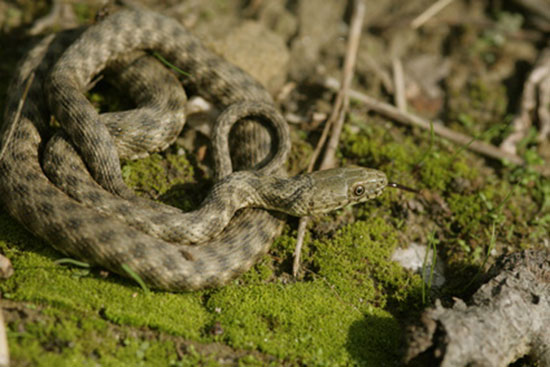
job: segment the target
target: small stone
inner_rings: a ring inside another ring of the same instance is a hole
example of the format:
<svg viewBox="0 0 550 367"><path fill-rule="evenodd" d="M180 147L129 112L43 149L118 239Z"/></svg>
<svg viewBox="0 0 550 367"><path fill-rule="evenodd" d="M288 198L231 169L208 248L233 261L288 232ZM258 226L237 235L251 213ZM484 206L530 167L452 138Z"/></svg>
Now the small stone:
<svg viewBox="0 0 550 367"><path fill-rule="evenodd" d="M7 279L12 276L14 272L13 267L10 260L6 257L2 255L0 255L0 278L3 279Z"/></svg>
<svg viewBox="0 0 550 367"><path fill-rule="evenodd" d="M231 31L225 38L215 41L212 46L216 52L220 54L228 61L240 67L249 73L273 94L280 90L285 82L288 70L290 55L283 39L278 35L272 31L266 28L260 23L253 21L248 21L243 23L238 27Z"/></svg>

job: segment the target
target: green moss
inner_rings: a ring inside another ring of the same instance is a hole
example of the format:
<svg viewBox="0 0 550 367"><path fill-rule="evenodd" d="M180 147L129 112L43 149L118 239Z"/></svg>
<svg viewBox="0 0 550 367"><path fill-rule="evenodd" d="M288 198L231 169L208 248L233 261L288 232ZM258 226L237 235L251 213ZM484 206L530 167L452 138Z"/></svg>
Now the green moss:
<svg viewBox="0 0 550 367"><path fill-rule="evenodd" d="M468 164L459 147L455 153L449 153L441 150L433 151L427 155L425 159L420 166L419 173L421 182L426 188L433 189L443 192L454 192L450 186L453 180L457 178L466 179L473 179L479 175L478 170L470 164Z"/></svg>
<svg viewBox="0 0 550 367"><path fill-rule="evenodd" d="M194 172L193 168L184 155L177 155L168 153L165 158L160 154L153 154L146 158L134 161L126 161L122 168L122 175L128 185L139 191L152 193L156 196L164 194L174 185L185 183L192 180Z"/></svg>
<svg viewBox="0 0 550 367"><path fill-rule="evenodd" d="M389 160L388 152L400 154L405 148L399 149L395 146L389 146L385 144L393 145L391 141L384 139L384 130L379 126L373 125L361 129L357 132L354 132L348 128L344 129L342 138L343 142L342 149L342 155L346 158L353 160L357 165L366 166L377 167ZM359 126L363 126L362 122L356 121Z"/></svg>
<svg viewBox="0 0 550 367"><path fill-rule="evenodd" d="M274 273L269 254L260 259L258 262L253 268L241 276L239 281L248 284L261 284L266 282L270 280L274 277Z"/></svg>
<svg viewBox="0 0 550 367"><path fill-rule="evenodd" d="M220 339L232 346L246 348L256 348L268 354L313 366L318 365L334 366L355 364L359 360L370 365L391 365L397 356L393 353L396 349L400 331L390 314L375 307L362 307L361 312L346 303L326 284L320 280L312 284L300 283L286 285L274 284L244 288L225 288L210 299L208 303L209 308L220 310L216 320L226 330ZM365 322L365 318L372 321L368 334L363 341L358 335L350 334L354 324ZM388 319L394 328L382 328L381 325L387 326ZM374 343L376 348L368 348ZM383 350L389 352L379 353Z"/></svg>
<svg viewBox="0 0 550 367"><path fill-rule="evenodd" d="M224 330L219 340L238 348L258 348L263 352L282 358L299 361L307 365L352 365L359 364L389 366L399 358L395 353L400 340L401 333L396 320L386 311L381 309L389 299L414 298L420 289L420 280L389 260L397 241L390 227L381 219L374 219L371 223L359 222L345 227L331 240L306 242L306 254L303 262L312 261L312 268L317 269L309 281L295 283L276 279L272 284L263 284L254 282L245 287L226 287L211 295L207 303L208 309L217 313L213 321ZM277 253L284 253L293 247L292 236L283 236L274 247ZM309 257L307 248L313 255ZM381 354L382 349L389 352Z"/></svg>
<svg viewBox="0 0 550 367"><path fill-rule="evenodd" d="M189 353L182 358L178 357L177 353L178 343L168 338L158 338L151 334L141 333L112 327L108 322L89 314L83 317L65 313L55 308L44 308L39 318L29 321L13 323L9 325L11 329L17 329L21 331L8 333L12 361L16 361L18 365L47 366L91 366L95 365L108 366L195 366L197 362L207 361L209 358L196 353ZM204 365L217 366L217 363Z"/></svg>
<svg viewBox="0 0 550 367"><path fill-rule="evenodd" d="M17 255L9 254L17 274L0 285L3 297L18 301L29 301L47 305L55 305L62 310L101 313L104 318L118 324L141 326L147 325L153 328L192 338L200 338L200 330L210 318L201 305L201 293L179 295L159 292L145 294L136 286L116 277L112 280L99 278L96 273L88 270L74 269L56 265L51 257L35 252L21 252Z"/></svg>
<svg viewBox="0 0 550 367"><path fill-rule="evenodd" d="M397 140L387 134L385 129L377 125L369 125L352 134L349 129L344 132L342 152L343 156L343 164L350 163L376 168L385 172L392 181L409 183L419 179L424 187L441 191L446 191L454 178L461 178L472 179L478 176L478 170L467 162L459 146L454 153L446 151L437 146L430 146L425 140L420 147L412 138L408 137ZM416 172L420 175L416 180L412 173Z"/></svg>
<svg viewBox="0 0 550 367"><path fill-rule="evenodd" d="M349 295L349 302L355 302L359 299L369 302L374 302L383 308L389 297L402 300L408 297L413 297L420 287L419 278L413 276L396 263L389 261L394 250L398 245L395 229L379 216L375 216L367 222L361 221L345 227L330 241L314 241L315 248L314 263L319 269L319 275L323 277L339 291L344 295Z"/></svg>
<svg viewBox="0 0 550 367"><path fill-rule="evenodd" d="M202 185L198 185L195 179L195 170L188 160L185 155L168 152L161 154L153 154L146 158L134 161L128 161L123 163L122 170L122 174L126 183L139 193L145 194L153 198L160 199L166 203L180 208L186 211L194 208L200 203L206 192L205 187L209 186L209 182L201 181ZM188 188L189 184L194 184L191 189Z"/></svg>
<svg viewBox="0 0 550 367"><path fill-rule="evenodd" d="M271 257L274 261L279 263L285 259L289 260L293 258L296 246L296 240L297 234L296 230L290 230L287 225L281 236L277 238L272 246L270 253L271 253ZM305 245L302 249L301 257L303 262L309 263L311 259L311 247L307 245L311 242L311 237L309 231L306 231L304 242ZM286 268L290 273L290 265Z"/></svg>
<svg viewBox="0 0 550 367"><path fill-rule="evenodd" d="M447 188L452 178L452 172L448 170L450 162L451 161L437 152L435 152L428 157L422 166L419 173L423 184L428 188L443 191Z"/></svg>
<svg viewBox="0 0 550 367"><path fill-rule="evenodd" d="M485 225L480 221L485 217L485 213L483 209L481 199L478 194L464 195L453 193L452 192L447 200L450 210L453 216L456 232L462 234L467 234L474 231L477 231L481 225Z"/></svg>

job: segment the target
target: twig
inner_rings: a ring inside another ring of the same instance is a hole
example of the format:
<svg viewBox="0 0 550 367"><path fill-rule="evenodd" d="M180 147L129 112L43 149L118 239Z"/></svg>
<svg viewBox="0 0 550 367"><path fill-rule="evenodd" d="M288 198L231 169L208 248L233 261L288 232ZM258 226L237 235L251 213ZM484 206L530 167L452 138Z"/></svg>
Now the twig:
<svg viewBox="0 0 550 367"><path fill-rule="evenodd" d="M512 131L506 139L501 143L500 148L510 153L515 154L517 150L516 145L527 136L529 130L532 125L533 115L537 115L540 123L539 135L536 139L540 142L545 141L550 134L550 113L548 110L548 103L550 103L550 48L546 48L542 53L526 81L524 85L521 101L520 111L512 123Z"/></svg>
<svg viewBox="0 0 550 367"><path fill-rule="evenodd" d="M35 21L31 29L28 31L29 35L38 35L48 28L51 28L59 24L64 29L71 28L77 24L75 14L71 2L66 0L54 0L50 12L41 18Z"/></svg>
<svg viewBox="0 0 550 367"><path fill-rule="evenodd" d="M394 82L394 95L395 103L398 109L403 112L406 112L407 109L407 105L405 93L405 82L404 77L403 66L399 58L393 58L392 63Z"/></svg>
<svg viewBox="0 0 550 367"><path fill-rule="evenodd" d="M435 133L444 138L461 145L468 145L468 149L492 158L499 159L504 159L516 165L524 165L525 161L519 156L504 151L490 144L475 139L467 135L454 131L439 124L433 124L433 129ZM430 122L420 117L413 114L399 111L396 107L356 91L350 89L349 94L350 98L356 99L364 104L370 109L396 121L405 124L419 127L425 130L430 130ZM335 78L327 78L325 81L325 87L335 90L339 88L340 84Z"/></svg>
<svg viewBox="0 0 550 367"><path fill-rule="evenodd" d="M0 367L9 367L10 363L8 343L6 329L2 310L0 307Z"/></svg>
<svg viewBox="0 0 550 367"><path fill-rule="evenodd" d="M342 85L337 97L341 102L335 105L331 119L333 118L332 129L331 135L321 164L319 169L326 169L334 166L334 156L338 145L345 116L349 106L349 100L348 95L354 73L355 66L365 11L365 6L362 0L356 0L353 15L351 20L349 36L347 48L344 63L344 67L342 79Z"/></svg>
<svg viewBox="0 0 550 367"><path fill-rule="evenodd" d="M19 101L17 109L11 124L7 129L3 143L2 147L0 147L0 161L4 155L10 140L16 129L17 125L19 122L24 104L27 98L28 93L34 79L35 74L33 72L28 76L23 93Z"/></svg>
<svg viewBox="0 0 550 367"><path fill-rule="evenodd" d="M338 144L344 120L349 104L348 92L354 72L355 64L363 22L365 10L365 6L363 0L356 0L354 4L353 14L351 20L348 41L344 63L342 79L342 86L339 90L330 116L326 123L324 130L308 166L308 172L312 171L318 156L327 138L329 129L331 129L331 135L326 148L324 156L320 165L320 170L329 168L334 165L334 157ZM297 240L292 271L295 278L298 273L300 264L301 252L302 247L308 220L307 217L302 217L300 221L298 229Z"/></svg>
<svg viewBox="0 0 550 367"><path fill-rule="evenodd" d="M299 272L301 261L301 255L305 234L306 228L309 221L309 217L302 217L299 221L297 232L296 246L295 247L293 264L292 273L295 278Z"/></svg>
<svg viewBox="0 0 550 367"><path fill-rule="evenodd" d="M376 59L370 54L366 53L363 57L362 61L366 64L369 69L379 78L383 86L389 94L394 94L394 86L392 80L388 71L380 65Z"/></svg>
<svg viewBox="0 0 550 367"><path fill-rule="evenodd" d="M316 162L324 146L330 130L332 123L332 119L329 117L326 122L323 131L314 151L311 156L310 161L307 168L307 172L312 172Z"/></svg>
<svg viewBox="0 0 550 367"><path fill-rule="evenodd" d="M49 13L35 21L31 29L28 31L29 35L37 35L47 28L50 27L58 21L61 16L63 6L67 6L67 4L61 2L58 0L53 2L52 7Z"/></svg>
<svg viewBox="0 0 550 367"><path fill-rule="evenodd" d="M439 0L433 4L411 22L411 26L414 30L418 28L424 24L435 15L451 3L454 0Z"/></svg>

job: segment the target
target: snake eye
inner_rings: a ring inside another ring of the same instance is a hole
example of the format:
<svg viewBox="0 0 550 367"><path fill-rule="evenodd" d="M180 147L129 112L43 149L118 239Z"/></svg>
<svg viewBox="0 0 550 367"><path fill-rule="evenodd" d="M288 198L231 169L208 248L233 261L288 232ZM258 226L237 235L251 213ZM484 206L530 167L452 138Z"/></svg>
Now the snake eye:
<svg viewBox="0 0 550 367"><path fill-rule="evenodd" d="M363 195L365 193L365 189L364 186L360 185L359 185L354 188L354 195L358 197Z"/></svg>

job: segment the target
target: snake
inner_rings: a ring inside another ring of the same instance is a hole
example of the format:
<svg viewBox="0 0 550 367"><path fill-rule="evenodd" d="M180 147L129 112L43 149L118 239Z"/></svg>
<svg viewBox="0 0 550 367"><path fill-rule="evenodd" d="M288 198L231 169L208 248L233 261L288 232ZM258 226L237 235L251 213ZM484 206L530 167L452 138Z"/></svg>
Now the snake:
<svg viewBox="0 0 550 367"><path fill-rule="evenodd" d="M123 9L86 28L49 35L30 50L19 64L9 88L0 136L0 201L6 211L36 236L46 241L63 254L129 277L128 268L152 288L170 291L189 291L224 285L253 266L281 232L285 213L296 216L317 215L379 196L388 183L384 172L362 167L344 167L287 177L284 167L290 148L288 126L267 91L247 73L212 52L175 19L144 9ZM185 94L180 88L182 83L206 97L222 110L211 137L216 181L199 208L188 213L161 203L138 197L122 180L120 159L141 157L152 151L162 150L174 141L183 126ZM96 76L106 69L111 69L136 102L136 110L99 114L84 94ZM153 57L152 53L160 55L173 66L187 72L183 83ZM52 128L52 115L61 127Z"/></svg>

